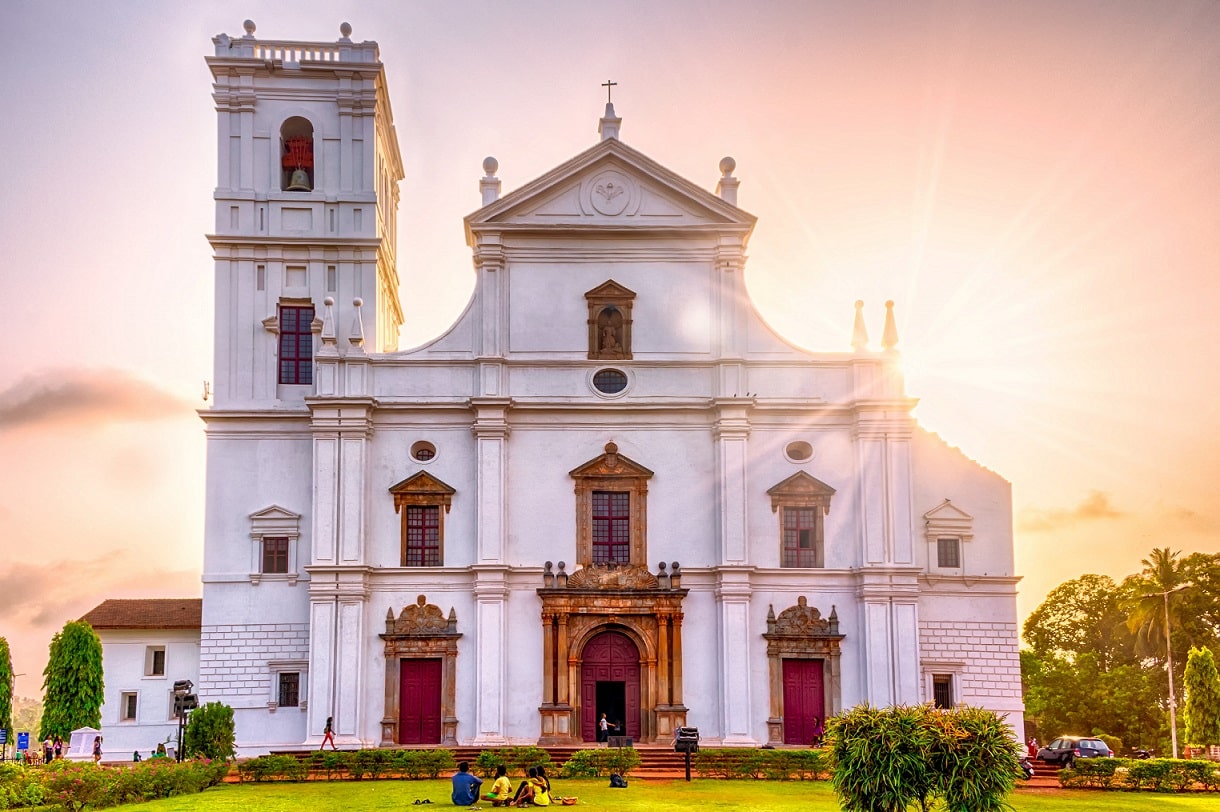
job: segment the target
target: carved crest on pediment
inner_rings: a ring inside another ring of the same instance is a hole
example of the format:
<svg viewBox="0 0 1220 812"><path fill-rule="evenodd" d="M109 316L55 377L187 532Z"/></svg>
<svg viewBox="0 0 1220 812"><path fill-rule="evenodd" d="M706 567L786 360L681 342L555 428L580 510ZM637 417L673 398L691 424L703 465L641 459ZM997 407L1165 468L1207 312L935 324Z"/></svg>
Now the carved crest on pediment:
<svg viewBox="0 0 1220 812"><path fill-rule="evenodd" d="M830 618L823 618L817 607L809 606L805 596L799 596L797 604L784 610L776 618L773 609L769 611L767 635L798 637L838 636L838 614L832 609Z"/></svg>
<svg viewBox="0 0 1220 812"><path fill-rule="evenodd" d="M570 476L579 479L595 477L615 477L630 478L635 477L646 479L653 477L653 472L641 465L618 453L618 447L615 443L611 442L605 445L604 454L571 471Z"/></svg>
<svg viewBox="0 0 1220 812"><path fill-rule="evenodd" d="M771 496L773 513L781 506L802 507L821 507L828 515L831 498L836 492L834 488L802 471L789 477L766 491Z"/></svg>
<svg viewBox="0 0 1220 812"><path fill-rule="evenodd" d="M398 617L394 618L392 610L387 613L387 634L396 635L422 635L437 636L456 633L456 616L452 609L448 619L437 605L427 603L426 595L418 595L415 604L404 607Z"/></svg>
<svg viewBox="0 0 1220 812"><path fill-rule="evenodd" d="M638 590L659 589L658 579L644 566L618 566L602 564L592 564L576 571L569 576L567 584L568 588L616 590Z"/></svg>

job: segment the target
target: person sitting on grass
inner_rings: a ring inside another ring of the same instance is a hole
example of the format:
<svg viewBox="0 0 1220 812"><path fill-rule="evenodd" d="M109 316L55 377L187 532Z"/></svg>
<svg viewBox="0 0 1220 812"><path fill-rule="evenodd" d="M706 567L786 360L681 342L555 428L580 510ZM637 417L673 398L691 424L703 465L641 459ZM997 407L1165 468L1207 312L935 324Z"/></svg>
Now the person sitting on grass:
<svg viewBox="0 0 1220 812"><path fill-rule="evenodd" d="M497 765L495 779L491 790L483 796L483 800L492 802L492 806L507 806L512 800L513 793L511 783L507 776L507 771L505 765Z"/></svg>
<svg viewBox="0 0 1220 812"><path fill-rule="evenodd" d="M469 773L469 763L463 760L458 766L458 772L452 776L452 790L451 799L453 804L457 806L470 806L477 803L479 796L478 790L482 780Z"/></svg>

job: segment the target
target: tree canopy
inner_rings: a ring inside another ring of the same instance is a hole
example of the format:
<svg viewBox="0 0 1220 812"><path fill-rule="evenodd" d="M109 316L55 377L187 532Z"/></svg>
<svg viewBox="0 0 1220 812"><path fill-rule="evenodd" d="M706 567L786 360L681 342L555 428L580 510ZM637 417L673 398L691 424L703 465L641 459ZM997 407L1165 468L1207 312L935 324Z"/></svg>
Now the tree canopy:
<svg viewBox="0 0 1220 812"><path fill-rule="evenodd" d="M1192 648L1189 652L1184 681L1186 700L1184 717L1186 741L1195 745L1220 744L1220 678L1212 651L1208 649Z"/></svg>
<svg viewBox="0 0 1220 812"><path fill-rule="evenodd" d="M101 640L86 621L71 621L52 637L48 662L44 670L44 693L43 712L39 735L40 739L57 736L68 738L73 730L85 726L100 728L100 709L104 700Z"/></svg>
<svg viewBox="0 0 1220 812"><path fill-rule="evenodd" d="M1188 652L1192 646L1220 648L1220 554L1197 553L1184 557L1168 548L1157 548L1141 562L1143 569L1117 583L1106 575L1086 574L1057 586L1024 622L1023 635L1029 648L1021 652L1022 676L1026 686L1026 715L1044 740L1060 735L1109 735L1121 739L1124 747L1140 746L1169 751L1167 650L1165 628L1167 603L1176 692L1181 694Z"/></svg>
<svg viewBox="0 0 1220 812"><path fill-rule="evenodd" d="M10 732L10 739L13 728L12 723L14 676L9 645L5 637L0 636L0 730L6 730Z"/></svg>

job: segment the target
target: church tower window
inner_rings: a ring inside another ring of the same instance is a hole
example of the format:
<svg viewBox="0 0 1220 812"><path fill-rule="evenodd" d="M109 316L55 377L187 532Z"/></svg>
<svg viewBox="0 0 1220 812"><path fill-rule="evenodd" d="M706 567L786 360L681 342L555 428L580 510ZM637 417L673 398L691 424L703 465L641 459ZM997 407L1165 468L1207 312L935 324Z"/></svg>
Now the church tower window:
<svg viewBox="0 0 1220 812"><path fill-rule="evenodd" d="M314 317L314 306L293 306L281 305L279 313L279 384L312 384L313 356L313 343L312 324Z"/></svg>
<svg viewBox="0 0 1220 812"><path fill-rule="evenodd" d="M772 510L779 513L781 556L781 566L788 568L825 568L824 516L829 513L830 501L836 490L802 471L782 481L767 491L772 501Z"/></svg>
<svg viewBox="0 0 1220 812"><path fill-rule="evenodd" d="M455 490L426 472L421 471L390 488L396 510L401 516L401 542L400 567L414 567L442 566L444 562L444 515L449 512Z"/></svg>
<svg viewBox="0 0 1220 812"><path fill-rule="evenodd" d="M314 142L312 125L307 119L300 117L291 117L285 121L281 128L282 155L281 160L281 187L284 191L303 192L312 191L314 187Z"/></svg>

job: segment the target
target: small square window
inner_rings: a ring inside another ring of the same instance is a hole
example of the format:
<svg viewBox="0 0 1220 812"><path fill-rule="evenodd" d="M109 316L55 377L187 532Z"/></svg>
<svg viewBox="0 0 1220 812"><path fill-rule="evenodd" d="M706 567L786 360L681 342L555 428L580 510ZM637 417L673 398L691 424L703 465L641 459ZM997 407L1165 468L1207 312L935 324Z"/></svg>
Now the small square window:
<svg viewBox="0 0 1220 812"><path fill-rule="evenodd" d="M278 706L283 707L297 707L299 703L300 683L300 672L280 672L278 680Z"/></svg>
<svg viewBox="0 0 1220 812"><path fill-rule="evenodd" d="M951 709L954 707L953 692L953 676L950 674L935 674L932 679L933 681L933 703L936 708L945 709Z"/></svg>
<svg viewBox="0 0 1220 812"><path fill-rule="evenodd" d="M146 650L145 676L164 676L166 672L166 654L164 646L148 646Z"/></svg>
<svg viewBox="0 0 1220 812"><path fill-rule="evenodd" d="M288 561L289 539L285 537L263 537L263 555L262 572L266 574L286 574L288 570Z"/></svg>
<svg viewBox="0 0 1220 812"><path fill-rule="evenodd" d="M946 569L956 569L961 567L960 544L960 539L956 538L938 538L937 548L938 567Z"/></svg>
<svg viewBox="0 0 1220 812"><path fill-rule="evenodd" d="M136 692L122 692L120 698L120 721L136 721L137 715L137 706L138 696Z"/></svg>

